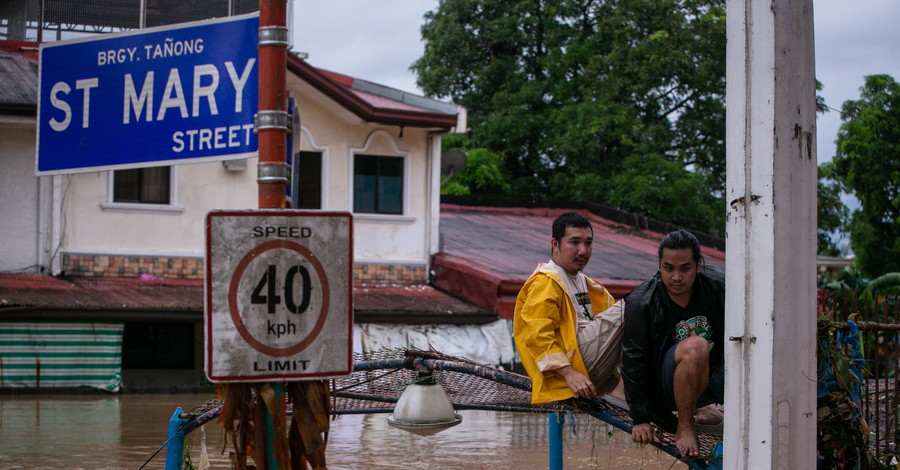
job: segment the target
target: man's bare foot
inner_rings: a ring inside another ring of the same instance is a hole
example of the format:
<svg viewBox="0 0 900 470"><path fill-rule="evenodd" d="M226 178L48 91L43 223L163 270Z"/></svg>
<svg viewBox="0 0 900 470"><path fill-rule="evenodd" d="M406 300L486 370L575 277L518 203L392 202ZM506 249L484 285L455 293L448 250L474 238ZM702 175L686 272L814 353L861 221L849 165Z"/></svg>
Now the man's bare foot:
<svg viewBox="0 0 900 470"><path fill-rule="evenodd" d="M716 425L722 422L724 418L723 413L714 405L709 405L704 407L698 408L695 411L694 417L697 424L706 425Z"/></svg>
<svg viewBox="0 0 900 470"><path fill-rule="evenodd" d="M690 459L699 455L699 448L696 434L693 425L683 425L679 424L676 431L675 438L675 444L677 449L678 449L682 459Z"/></svg>

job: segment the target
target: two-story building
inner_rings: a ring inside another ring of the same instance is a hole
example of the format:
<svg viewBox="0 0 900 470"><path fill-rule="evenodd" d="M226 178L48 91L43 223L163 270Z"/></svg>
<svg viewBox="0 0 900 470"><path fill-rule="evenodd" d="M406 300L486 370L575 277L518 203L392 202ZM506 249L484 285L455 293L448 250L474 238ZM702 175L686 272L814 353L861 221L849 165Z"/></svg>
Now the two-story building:
<svg viewBox="0 0 900 470"><path fill-rule="evenodd" d="M124 383L135 388L160 388L161 384L202 384L202 331L205 217L210 210L253 209L257 206L256 158L35 177L38 42L2 41L0 47L0 204L1 272L0 335L38 349L78 330L80 344L58 350L58 356L73 356L99 339L88 333L111 323L116 326L102 334L121 345ZM300 117L300 151L294 155L297 209L352 212L354 228L353 250L354 308L357 324L373 323L373 333L357 329L355 348L399 346L395 324L399 317L418 318L411 323L463 324L491 322L497 315L430 287L431 258L439 249L440 136L466 128L466 111L455 105L400 91L311 66L300 54L289 54L287 86L296 98ZM95 376L70 360L40 359L21 351L4 351L4 386L28 385L69 386L98 383L93 379L69 378ZM116 388L118 378L112 375L106 388ZM88 365L96 369L104 367L97 361ZM6 373L16 367L23 373Z"/></svg>

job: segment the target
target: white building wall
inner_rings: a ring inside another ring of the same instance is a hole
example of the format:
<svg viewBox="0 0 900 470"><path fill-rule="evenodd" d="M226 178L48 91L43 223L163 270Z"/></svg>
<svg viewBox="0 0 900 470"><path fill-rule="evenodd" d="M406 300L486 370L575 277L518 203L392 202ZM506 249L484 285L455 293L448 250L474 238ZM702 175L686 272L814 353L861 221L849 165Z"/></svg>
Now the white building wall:
<svg viewBox="0 0 900 470"><path fill-rule="evenodd" d="M64 205L63 248L68 253L130 254L202 256L205 244L205 217L208 211L218 209L254 209L258 207L258 189L256 181L256 158L250 158L245 171L228 171L221 162L181 165L174 167L175 194L172 206L159 208L153 205L127 206L112 204L109 172L96 172L69 176L70 188ZM354 257L357 262L426 264L429 259L428 228L431 204L428 155L431 138L425 130L407 128L402 130L398 127L351 123L311 101L300 97L301 150L323 151L323 209L329 211L352 211L353 152L380 155L403 156L406 160L404 215L355 214L354 219Z"/></svg>
<svg viewBox="0 0 900 470"><path fill-rule="evenodd" d="M39 273L41 264L45 262L47 247L40 235L43 224L42 217L47 217L47 208L41 209L42 198L41 192L47 193L49 185L41 183L34 173L35 139L34 118L0 118L0 181L0 241L2 241L2 256L0 256L0 272L16 272ZM44 177L48 182L51 177Z"/></svg>
<svg viewBox="0 0 900 470"><path fill-rule="evenodd" d="M73 253L132 254L163 254L193 256L203 256L205 244L204 226L206 213L215 209L251 209L257 206L257 191L254 171L256 159L248 159L248 170L237 172L228 171L221 162L180 165L174 167L175 197L171 206L111 204L109 171L71 175L69 193L64 209L63 245L66 252Z"/></svg>

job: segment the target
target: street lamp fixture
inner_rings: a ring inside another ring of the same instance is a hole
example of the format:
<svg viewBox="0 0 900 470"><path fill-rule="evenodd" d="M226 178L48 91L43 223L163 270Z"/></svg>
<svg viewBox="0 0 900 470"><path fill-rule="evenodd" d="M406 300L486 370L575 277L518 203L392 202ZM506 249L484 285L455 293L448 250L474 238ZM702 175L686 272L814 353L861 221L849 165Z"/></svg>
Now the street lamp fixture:
<svg viewBox="0 0 900 470"><path fill-rule="evenodd" d="M445 392L441 385L437 383L430 369L419 370L417 380L406 388L397 403L392 414L387 418L388 424L393 427L422 436L432 435L456 425L462 421L462 417L456 413Z"/></svg>

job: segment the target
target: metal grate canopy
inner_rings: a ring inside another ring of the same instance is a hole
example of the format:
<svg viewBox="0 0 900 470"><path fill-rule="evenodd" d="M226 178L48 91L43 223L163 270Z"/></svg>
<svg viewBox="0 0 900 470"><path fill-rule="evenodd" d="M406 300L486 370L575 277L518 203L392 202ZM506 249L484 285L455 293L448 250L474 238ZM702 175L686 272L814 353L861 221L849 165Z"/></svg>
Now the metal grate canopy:
<svg viewBox="0 0 900 470"><path fill-rule="evenodd" d="M142 19L144 28L250 13L259 10L259 0L195 0L188 2L178 0L0 0L0 40L35 41L51 41L71 38L73 34L90 34L115 32L140 28Z"/></svg>
<svg viewBox="0 0 900 470"><path fill-rule="evenodd" d="M353 372L349 376L334 380L332 384L333 410L334 414L377 413L390 413L406 387L418 381L418 370L424 368L432 371L435 379L444 389L455 409L544 413L575 413L586 414L610 424L627 433L631 432L631 419L628 411L601 400L575 399L539 405L531 405L531 380L525 376L457 357L449 356L433 351L407 350L388 350L354 355ZM192 420L185 428L186 433L218 416L222 403L218 400L210 400L183 417ZM701 455L710 456L721 441L719 436L706 433L698 433ZM674 443L674 435L657 428L659 441L653 445L673 456L679 456ZM705 460L685 461L690 468L705 469L714 462Z"/></svg>
<svg viewBox="0 0 900 470"><path fill-rule="evenodd" d="M389 413L407 386L417 381L417 368L427 368L434 371L434 378L444 389L456 409L470 409L517 411L535 411L530 402L530 380L524 376L459 358L446 356L439 353L409 350L405 351L380 351L364 355L354 354L354 372L348 377L335 380L333 394L336 400L336 410L346 413L359 409L366 410L381 409Z"/></svg>

